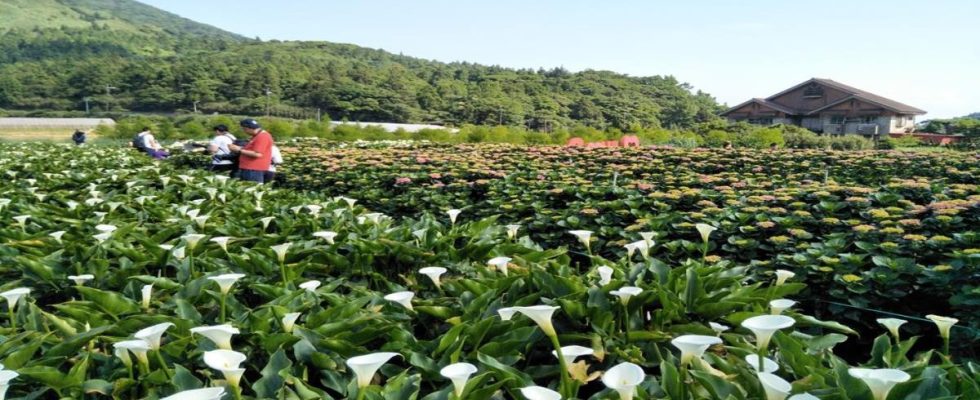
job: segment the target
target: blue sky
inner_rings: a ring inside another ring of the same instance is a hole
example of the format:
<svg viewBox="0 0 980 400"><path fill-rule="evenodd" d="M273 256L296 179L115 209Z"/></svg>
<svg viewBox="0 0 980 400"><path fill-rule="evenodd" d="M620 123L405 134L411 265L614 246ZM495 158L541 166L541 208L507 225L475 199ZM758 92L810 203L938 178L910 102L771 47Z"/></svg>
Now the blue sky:
<svg viewBox="0 0 980 400"><path fill-rule="evenodd" d="M585 1L529 0L347 0L343 1L255 0L139 0L156 7L245 36L284 40L320 40L348 43L439 61L465 61L519 68L561 66L574 72L586 69L610 70L636 76L671 75L715 96L719 101L733 105L753 97L765 97L812 77L829 78L927 110L926 119L959 116L980 110L980 0L905 1L901 0L802 1L790 0Z"/></svg>

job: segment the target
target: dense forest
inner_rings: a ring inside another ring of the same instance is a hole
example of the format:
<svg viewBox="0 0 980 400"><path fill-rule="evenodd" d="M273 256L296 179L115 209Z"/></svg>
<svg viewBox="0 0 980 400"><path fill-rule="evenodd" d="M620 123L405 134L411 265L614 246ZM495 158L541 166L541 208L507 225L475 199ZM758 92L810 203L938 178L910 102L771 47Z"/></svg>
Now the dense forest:
<svg viewBox="0 0 980 400"><path fill-rule="evenodd" d="M459 126L465 124L507 125L547 131L574 126L629 130L660 127L684 128L716 119L721 106L711 97L670 76L633 77L606 71L571 72L561 69L520 70L466 63L446 63L420 59L352 45L323 42L284 42L247 39L128 0L0 0L0 9L7 13L12 3L18 3L8 29L0 29L0 110L85 110L86 99L92 112L121 111L164 113L194 110L205 113L227 113L309 118L319 111L330 118L359 121L424 122ZM49 18L27 19L31 9L41 7Z"/></svg>
<svg viewBox="0 0 980 400"><path fill-rule="evenodd" d="M949 119L936 119L924 121L920 127L920 131L944 134L958 134L973 138L980 137L980 113L973 113L966 116Z"/></svg>

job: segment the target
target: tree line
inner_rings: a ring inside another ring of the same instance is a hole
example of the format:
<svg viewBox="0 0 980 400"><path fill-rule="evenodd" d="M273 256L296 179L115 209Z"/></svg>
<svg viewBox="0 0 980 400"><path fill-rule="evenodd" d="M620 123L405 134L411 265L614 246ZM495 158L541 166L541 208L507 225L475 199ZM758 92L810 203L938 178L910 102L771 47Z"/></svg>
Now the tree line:
<svg viewBox="0 0 980 400"><path fill-rule="evenodd" d="M686 128L715 120L721 106L711 97L670 76L634 77L606 71L569 72L563 69L515 69L466 63L443 63L393 54L385 51L327 42L293 42L234 40L218 37L152 35L116 31L96 26L92 28L13 30L0 34L0 110L85 110L86 102L92 112L187 112L268 115L307 119L317 114L338 120L431 123L458 126L468 124L514 126L549 132L581 125L603 130L618 129Z"/></svg>

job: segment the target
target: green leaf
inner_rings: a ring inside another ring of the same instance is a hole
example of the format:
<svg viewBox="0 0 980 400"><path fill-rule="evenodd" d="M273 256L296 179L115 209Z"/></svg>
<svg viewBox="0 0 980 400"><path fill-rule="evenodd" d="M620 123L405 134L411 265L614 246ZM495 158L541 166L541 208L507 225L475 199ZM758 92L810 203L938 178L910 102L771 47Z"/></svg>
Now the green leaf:
<svg viewBox="0 0 980 400"><path fill-rule="evenodd" d="M421 381L421 375L417 374L408 375L408 371L405 371L394 378L387 381L382 391L383 398L388 399L397 399L414 400L419 396Z"/></svg>
<svg viewBox="0 0 980 400"><path fill-rule="evenodd" d="M276 398L278 393L285 383L285 379L279 375L280 373L291 366L292 362L287 356L283 349L280 349L270 357L268 362L261 372L262 377L251 386L259 398Z"/></svg>
<svg viewBox="0 0 980 400"><path fill-rule="evenodd" d="M181 365L174 363L174 377L172 383L177 392L182 391L201 388L204 386L203 382L194 376L192 372Z"/></svg>
<svg viewBox="0 0 980 400"><path fill-rule="evenodd" d="M478 361L493 371L497 372L500 380L509 379L514 380L519 387L528 386L533 385L533 379L528 375L510 366L503 364L494 358L478 352L477 357Z"/></svg>
<svg viewBox="0 0 980 400"><path fill-rule="evenodd" d="M110 292L84 286L76 286L75 289L80 292L83 298L96 304L101 309L107 313L115 317L125 314L136 313L140 311L139 305L134 301L116 292Z"/></svg>

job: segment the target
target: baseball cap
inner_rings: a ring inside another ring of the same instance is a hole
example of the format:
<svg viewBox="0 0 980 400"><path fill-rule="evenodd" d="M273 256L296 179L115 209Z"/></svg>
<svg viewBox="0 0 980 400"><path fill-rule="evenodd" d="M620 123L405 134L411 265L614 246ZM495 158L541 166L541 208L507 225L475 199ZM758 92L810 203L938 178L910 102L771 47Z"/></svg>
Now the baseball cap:
<svg viewBox="0 0 980 400"><path fill-rule="evenodd" d="M257 129L261 127L261 125L256 120L252 119L244 119L240 121L240 126L246 128L253 129Z"/></svg>

